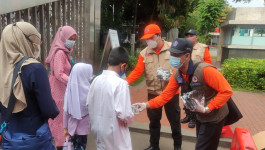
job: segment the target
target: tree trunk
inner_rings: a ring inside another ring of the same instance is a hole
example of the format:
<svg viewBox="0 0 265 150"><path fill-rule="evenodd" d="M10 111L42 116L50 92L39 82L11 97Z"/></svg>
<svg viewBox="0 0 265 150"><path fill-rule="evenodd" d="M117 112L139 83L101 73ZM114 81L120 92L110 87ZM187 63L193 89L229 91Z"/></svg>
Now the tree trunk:
<svg viewBox="0 0 265 150"><path fill-rule="evenodd" d="M136 0L135 5L135 10L134 14L135 12L134 17L133 28L133 32L131 38L131 56L135 57L134 56L135 50L135 36L136 28L137 14L138 4L138 0Z"/></svg>

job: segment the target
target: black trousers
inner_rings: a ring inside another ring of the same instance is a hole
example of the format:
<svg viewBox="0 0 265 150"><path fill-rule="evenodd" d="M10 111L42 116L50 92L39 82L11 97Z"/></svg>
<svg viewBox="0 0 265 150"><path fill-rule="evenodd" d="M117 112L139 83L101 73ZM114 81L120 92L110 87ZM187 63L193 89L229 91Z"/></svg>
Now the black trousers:
<svg viewBox="0 0 265 150"><path fill-rule="evenodd" d="M71 141L73 142L74 148L76 150L85 150L86 149L87 141L87 135L79 135L75 134L75 135L71 137Z"/></svg>
<svg viewBox="0 0 265 150"><path fill-rule="evenodd" d="M225 122L225 119L224 119L218 123L200 123L198 120L196 123L196 134L197 138L195 150L217 150L218 144L219 144L219 140L222 130L223 127Z"/></svg>
<svg viewBox="0 0 265 150"><path fill-rule="evenodd" d="M164 106L166 114L167 117L171 126L172 133L172 137L174 141L174 146L177 147L181 147L182 141L181 129L180 120L180 114L179 99L179 95L177 94L166 104ZM147 109L147 114L150 121L149 127L150 137L150 145L154 147L159 147L160 132L161 126L160 122L162 115L162 107L154 109ZM148 92L148 100L149 100L156 97L158 95L149 94Z"/></svg>

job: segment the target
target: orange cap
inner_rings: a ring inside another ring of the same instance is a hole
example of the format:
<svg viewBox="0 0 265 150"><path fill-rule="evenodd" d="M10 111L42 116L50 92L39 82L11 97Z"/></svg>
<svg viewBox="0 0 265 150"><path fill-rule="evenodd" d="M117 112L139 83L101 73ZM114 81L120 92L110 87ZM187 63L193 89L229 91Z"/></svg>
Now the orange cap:
<svg viewBox="0 0 265 150"><path fill-rule="evenodd" d="M144 30L144 35L140 38L143 39L148 39L152 37L154 35L158 33L161 33L161 30L158 25L154 24L150 24L146 26Z"/></svg>

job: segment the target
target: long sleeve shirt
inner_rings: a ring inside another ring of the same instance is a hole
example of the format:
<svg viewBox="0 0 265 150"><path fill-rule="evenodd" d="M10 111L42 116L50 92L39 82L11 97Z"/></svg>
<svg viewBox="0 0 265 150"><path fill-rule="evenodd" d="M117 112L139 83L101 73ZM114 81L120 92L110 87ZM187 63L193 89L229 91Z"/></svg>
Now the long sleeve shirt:
<svg viewBox="0 0 265 150"><path fill-rule="evenodd" d="M71 66L68 60L68 56L61 50L59 50L54 56L54 62L52 63L53 67L53 72L56 79L60 81L66 85L68 81L69 77L69 73L71 68Z"/></svg>
<svg viewBox="0 0 265 150"><path fill-rule="evenodd" d="M217 109L223 106L229 99L232 95L232 89L229 84L220 72L216 69L212 67L208 66L203 69L203 76L205 81L207 85L216 90L218 93L210 102L207 107L211 110ZM149 101L148 102L150 106L150 108L156 108L160 107L164 105L173 97L180 86L177 82L174 77L174 72L176 71L175 69L166 88L162 93L162 94L153 99ZM189 79L189 75L183 74L182 74L187 83Z"/></svg>
<svg viewBox="0 0 265 150"><path fill-rule="evenodd" d="M20 76L22 81L24 91L27 104L27 107L22 111L11 115L10 121L8 126L8 130L18 133L26 133L32 135L36 134L36 130L45 122L50 118L54 119L59 113L59 111L51 95L51 91L47 75L47 71L41 63L34 63L22 67ZM2 121L5 120L6 108L1 105Z"/></svg>
<svg viewBox="0 0 265 150"><path fill-rule="evenodd" d="M97 149L122 150L131 150L132 148L130 134L128 126L132 123L134 115L131 108L131 104L128 83L120 78L116 72L108 70L104 70L103 73L95 78L91 85L87 100L87 104L91 123L91 131L93 134L97 145Z"/></svg>

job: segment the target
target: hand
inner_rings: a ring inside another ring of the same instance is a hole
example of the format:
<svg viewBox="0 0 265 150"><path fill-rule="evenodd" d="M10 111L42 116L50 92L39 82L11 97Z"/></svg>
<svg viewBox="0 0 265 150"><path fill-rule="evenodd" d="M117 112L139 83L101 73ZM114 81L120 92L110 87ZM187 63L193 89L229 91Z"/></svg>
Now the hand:
<svg viewBox="0 0 265 150"><path fill-rule="evenodd" d="M144 111L142 110L146 109L146 103L136 103L131 106L133 107L139 111Z"/></svg>
<svg viewBox="0 0 265 150"><path fill-rule="evenodd" d="M68 135L69 139L67 140L70 140L70 136L71 137L69 133L68 134L68 129L66 128L64 128L64 139L66 139Z"/></svg>

